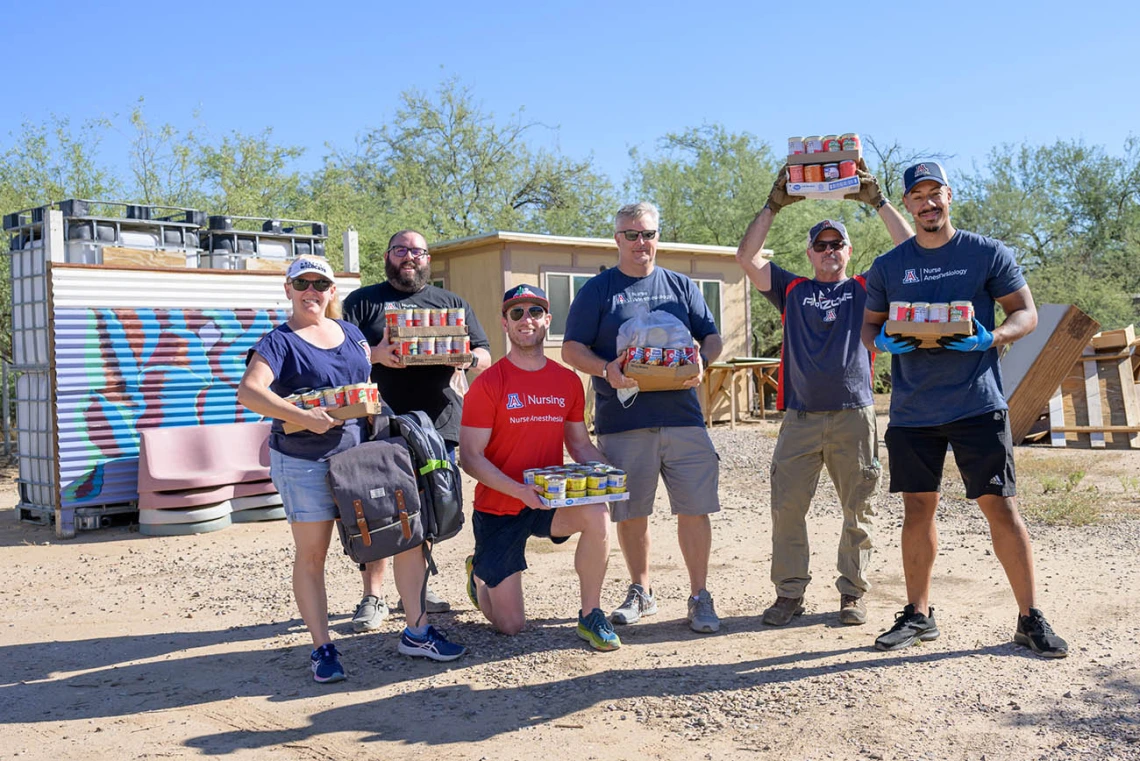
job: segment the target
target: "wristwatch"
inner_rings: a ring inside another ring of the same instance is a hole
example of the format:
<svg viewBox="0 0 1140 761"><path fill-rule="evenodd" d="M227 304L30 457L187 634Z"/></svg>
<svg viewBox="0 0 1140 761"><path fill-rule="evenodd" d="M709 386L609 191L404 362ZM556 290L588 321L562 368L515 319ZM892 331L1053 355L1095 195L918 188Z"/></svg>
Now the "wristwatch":
<svg viewBox="0 0 1140 761"><path fill-rule="evenodd" d="M889 197L883 196L879 203L875 206L876 210L881 209L885 205L890 203Z"/></svg>

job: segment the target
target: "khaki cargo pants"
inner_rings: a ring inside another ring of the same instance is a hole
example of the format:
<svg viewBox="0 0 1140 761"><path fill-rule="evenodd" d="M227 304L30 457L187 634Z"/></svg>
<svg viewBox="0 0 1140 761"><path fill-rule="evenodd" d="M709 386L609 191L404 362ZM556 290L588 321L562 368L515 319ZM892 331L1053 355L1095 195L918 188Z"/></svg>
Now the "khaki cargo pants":
<svg viewBox="0 0 1140 761"><path fill-rule="evenodd" d="M873 407L823 412L787 411L781 427L771 466L771 498L773 522L773 547L771 577L780 597L801 598L811 579L809 568L810 553L806 515L816 491L821 469L826 466L842 505L843 527L839 542L836 586L841 594L861 596L871 588L866 576L872 552L872 520L875 514L872 502L881 477L882 467L877 457L877 424Z"/></svg>

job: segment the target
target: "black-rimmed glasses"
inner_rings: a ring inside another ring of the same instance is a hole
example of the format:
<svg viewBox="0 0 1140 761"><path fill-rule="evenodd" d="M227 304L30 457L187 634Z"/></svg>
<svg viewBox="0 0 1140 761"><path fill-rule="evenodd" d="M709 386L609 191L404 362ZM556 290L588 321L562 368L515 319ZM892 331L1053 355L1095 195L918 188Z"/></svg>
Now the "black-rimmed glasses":
<svg viewBox="0 0 1140 761"><path fill-rule="evenodd" d="M405 246L393 246L388 249L388 253L392 254L394 258L399 259L410 257L419 260L428 256L428 250L424 248L413 248Z"/></svg>

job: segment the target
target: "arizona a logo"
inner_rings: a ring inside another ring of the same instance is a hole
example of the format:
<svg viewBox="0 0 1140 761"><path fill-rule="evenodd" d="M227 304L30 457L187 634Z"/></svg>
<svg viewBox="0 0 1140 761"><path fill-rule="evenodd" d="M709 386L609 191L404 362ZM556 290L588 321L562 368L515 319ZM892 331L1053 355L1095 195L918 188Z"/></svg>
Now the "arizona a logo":
<svg viewBox="0 0 1140 761"><path fill-rule="evenodd" d="M824 322L834 322L836 319L836 309L829 309L826 313L824 317Z"/></svg>
<svg viewBox="0 0 1140 761"><path fill-rule="evenodd" d="M510 410L523 408L523 404L519 398L519 394L515 393L509 393L507 402L506 409Z"/></svg>
<svg viewBox="0 0 1140 761"><path fill-rule="evenodd" d="M903 284L915 283L919 282L919 278L917 277L915 269L906 269L904 275Z"/></svg>

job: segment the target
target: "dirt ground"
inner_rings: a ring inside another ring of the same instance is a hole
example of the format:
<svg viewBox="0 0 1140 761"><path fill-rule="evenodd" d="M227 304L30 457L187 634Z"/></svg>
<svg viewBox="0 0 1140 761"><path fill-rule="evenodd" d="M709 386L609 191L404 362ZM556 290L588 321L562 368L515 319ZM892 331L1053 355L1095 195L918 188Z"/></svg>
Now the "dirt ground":
<svg viewBox="0 0 1140 761"><path fill-rule="evenodd" d="M871 644L906 602L900 566L901 501L881 492L867 626L839 626L833 568L840 518L834 491L824 476L811 515L814 581L808 592L808 613L784 629L764 627L759 614L771 601L768 466L778 424L771 421L712 432L722 458L721 511L714 519L714 557L709 586L724 624L719 635L696 635L684 623L687 581L661 488L652 525L658 615L619 630L625 646L613 653L594 653L572 632L577 606L572 541L560 547L532 541L525 584L531 625L514 639L494 634L465 599L462 563L474 543L468 530L436 551L442 573L431 584L455 606L435 621L472 652L453 664L414 662L395 652L403 617L393 613L379 633L353 635L348 617L360 596L359 577L334 541L327 571L335 638L350 679L337 685L314 685L307 667L309 640L294 609L290 588L291 541L286 523L242 525L198 537L155 539L124 528L102 529L59 543L49 529L16 523L14 483L4 484L0 528L0 735L0 759L108 759L224 756L236 759L550 759L561 754L577 759L1140 759L1140 583L1139 452L1018 451L1019 462L1040 480L1022 485L1026 505L1052 498L1079 461L1082 484L1070 498L1112 508L1084 527L1033 521L1040 603L1073 652L1065 661L1045 661L1010 643L1017 612L982 519L971 503L949 496L940 515L940 547L933 598L942 638L902 652L878 653ZM615 539L603 599L613 607L623 598L626 573Z"/></svg>

